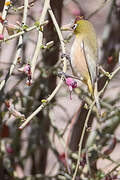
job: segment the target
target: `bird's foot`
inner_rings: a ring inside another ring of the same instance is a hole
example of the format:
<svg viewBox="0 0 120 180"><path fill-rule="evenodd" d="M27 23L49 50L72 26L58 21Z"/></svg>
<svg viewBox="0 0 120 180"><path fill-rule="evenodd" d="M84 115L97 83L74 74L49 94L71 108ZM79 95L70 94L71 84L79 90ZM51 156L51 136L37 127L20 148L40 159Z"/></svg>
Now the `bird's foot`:
<svg viewBox="0 0 120 180"><path fill-rule="evenodd" d="M63 53L61 56L62 60L64 57L70 62L71 62L71 59L69 55Z"/></svg>

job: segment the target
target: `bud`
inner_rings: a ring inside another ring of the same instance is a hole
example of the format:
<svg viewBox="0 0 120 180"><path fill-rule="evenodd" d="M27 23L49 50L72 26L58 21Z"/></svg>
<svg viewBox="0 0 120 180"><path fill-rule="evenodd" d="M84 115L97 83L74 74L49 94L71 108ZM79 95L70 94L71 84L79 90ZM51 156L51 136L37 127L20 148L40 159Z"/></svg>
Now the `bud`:
<svg viewBox="0 0 120 180"><path fill-rule="evenodd" d="M10 156L13 152L13 149L10 145L6 144L6 151Z"/></svg>
<svg viewBox="0 0 120 180"><path fill-rule="evenodd" d="M4 38L3 34L0 34L0 40L4 40Z"/></svg>
<svg viewBox="0 0 120 180"><path fill-rule="evenodd" d="M68 77L67 79L66 77L66 83L69 88L70 94L70 99L72 99L71 94L73 90L73 89L77 87L77 82L72 78Z"/></svg>

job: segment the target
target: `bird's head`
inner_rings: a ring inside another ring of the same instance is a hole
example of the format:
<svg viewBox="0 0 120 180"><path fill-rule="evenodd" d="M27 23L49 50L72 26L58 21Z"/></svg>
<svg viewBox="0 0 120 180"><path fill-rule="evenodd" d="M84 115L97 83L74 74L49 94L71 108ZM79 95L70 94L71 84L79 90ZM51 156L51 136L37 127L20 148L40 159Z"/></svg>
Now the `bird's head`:
<svg viewBox="0 0 120 180"><path fill-rule="evenodd" d="M83 16L77 16L74 23L72 27L73 30L76 35L83 34L86 32L87 32L91 25L90 26L90 22L84 19Z"/></svg>

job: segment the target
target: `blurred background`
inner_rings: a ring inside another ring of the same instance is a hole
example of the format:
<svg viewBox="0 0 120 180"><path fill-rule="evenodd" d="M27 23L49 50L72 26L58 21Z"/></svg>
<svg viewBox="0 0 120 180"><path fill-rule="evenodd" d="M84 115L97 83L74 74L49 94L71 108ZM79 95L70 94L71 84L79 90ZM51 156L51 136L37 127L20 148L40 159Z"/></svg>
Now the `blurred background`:
<svg viewBox="0 0 120 180"><path fill-rule="evenodd" d="M24 129L20 131L19 126L24 122L15 114L25 115L26 118L41 105L41 100L46 99L53 91L57 85L60 79L57 74L62 71L61 53L61 46L55 28L49 15L47 14L45 19L50 22L44 26L43 35L43 47L41 47L34 75L33 81L28 83L29 77L25 73L18 70L26 64L31 64L38 38L38 28L23 34L21 43L20 37L16 37L5 42L0 42L0 82L6 80L5 85L0 92L0 180L26 179L33 180L40 179L44 180L53 179L72 179L73 173L75 169L79 142L84 124L89 108L84 100L84 96L90 98L85 85L81 84L72 93L72 101L70 98L69 89L64 82L60 90L51 102L42 111L38 113ZM120 145L120 129L119 125L120 121L120 107L119 102L120 98L119 87L119 72L110 82L100 101L102 110L102 117L99 123L94 111L91 113L83 142L81 160L76 178L76 180L105 180L120 179L120 173L119 169L120 161L119 153ZM94 1L88 0L51 0L50 4L60 28L75 21L75 16L83 16L92 23L96 31L99 48L99 59L98 63L107 71L111 73L119 66L120 36L120 0L98 0ZM17 33L22 28L29 28L39 21L43 8L44 0L29 0L29 7L27 13L27 20L22 27L25 0L14 0L7 4L7 22L2 25L4 26L2 35L7 39ZM62 31L67 55L70 55L70 50L74 37L69 31ZM99 91L104 87L107 77L101 75L98 82ZM5 1L3 0L0 2L1 24L2 22L2 14ZM49 41L55 41L51 48L43 48ZM9 76L9 70L12 64L16 61L12 75ZM68 61L67 73L72 74ZM71 173L68 173L67 166L67 162L71 169ZM68 158L65 157L67 151ZM17 54L20 49L19 56Z"/></svg>

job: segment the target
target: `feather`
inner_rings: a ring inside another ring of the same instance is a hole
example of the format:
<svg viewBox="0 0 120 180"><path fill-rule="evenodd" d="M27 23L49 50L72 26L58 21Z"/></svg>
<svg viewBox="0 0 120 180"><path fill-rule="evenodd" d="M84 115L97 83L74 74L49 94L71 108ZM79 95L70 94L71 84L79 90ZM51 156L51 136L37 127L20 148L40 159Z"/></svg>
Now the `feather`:
<svg viewBox="0 0 120 180"><path fill-rule="evenodd" d="M95 52L92 52L95 50L92 48L92 44L91 46L89 39L88 41L88 38L86 42L85 39L82 41L83 45L83 51L87 66L91 82L92 86L93 90L94 89L94 85L96 77L96 65L97 55L95 58ZM94 60L93 58L94 56Z"/></svg>

